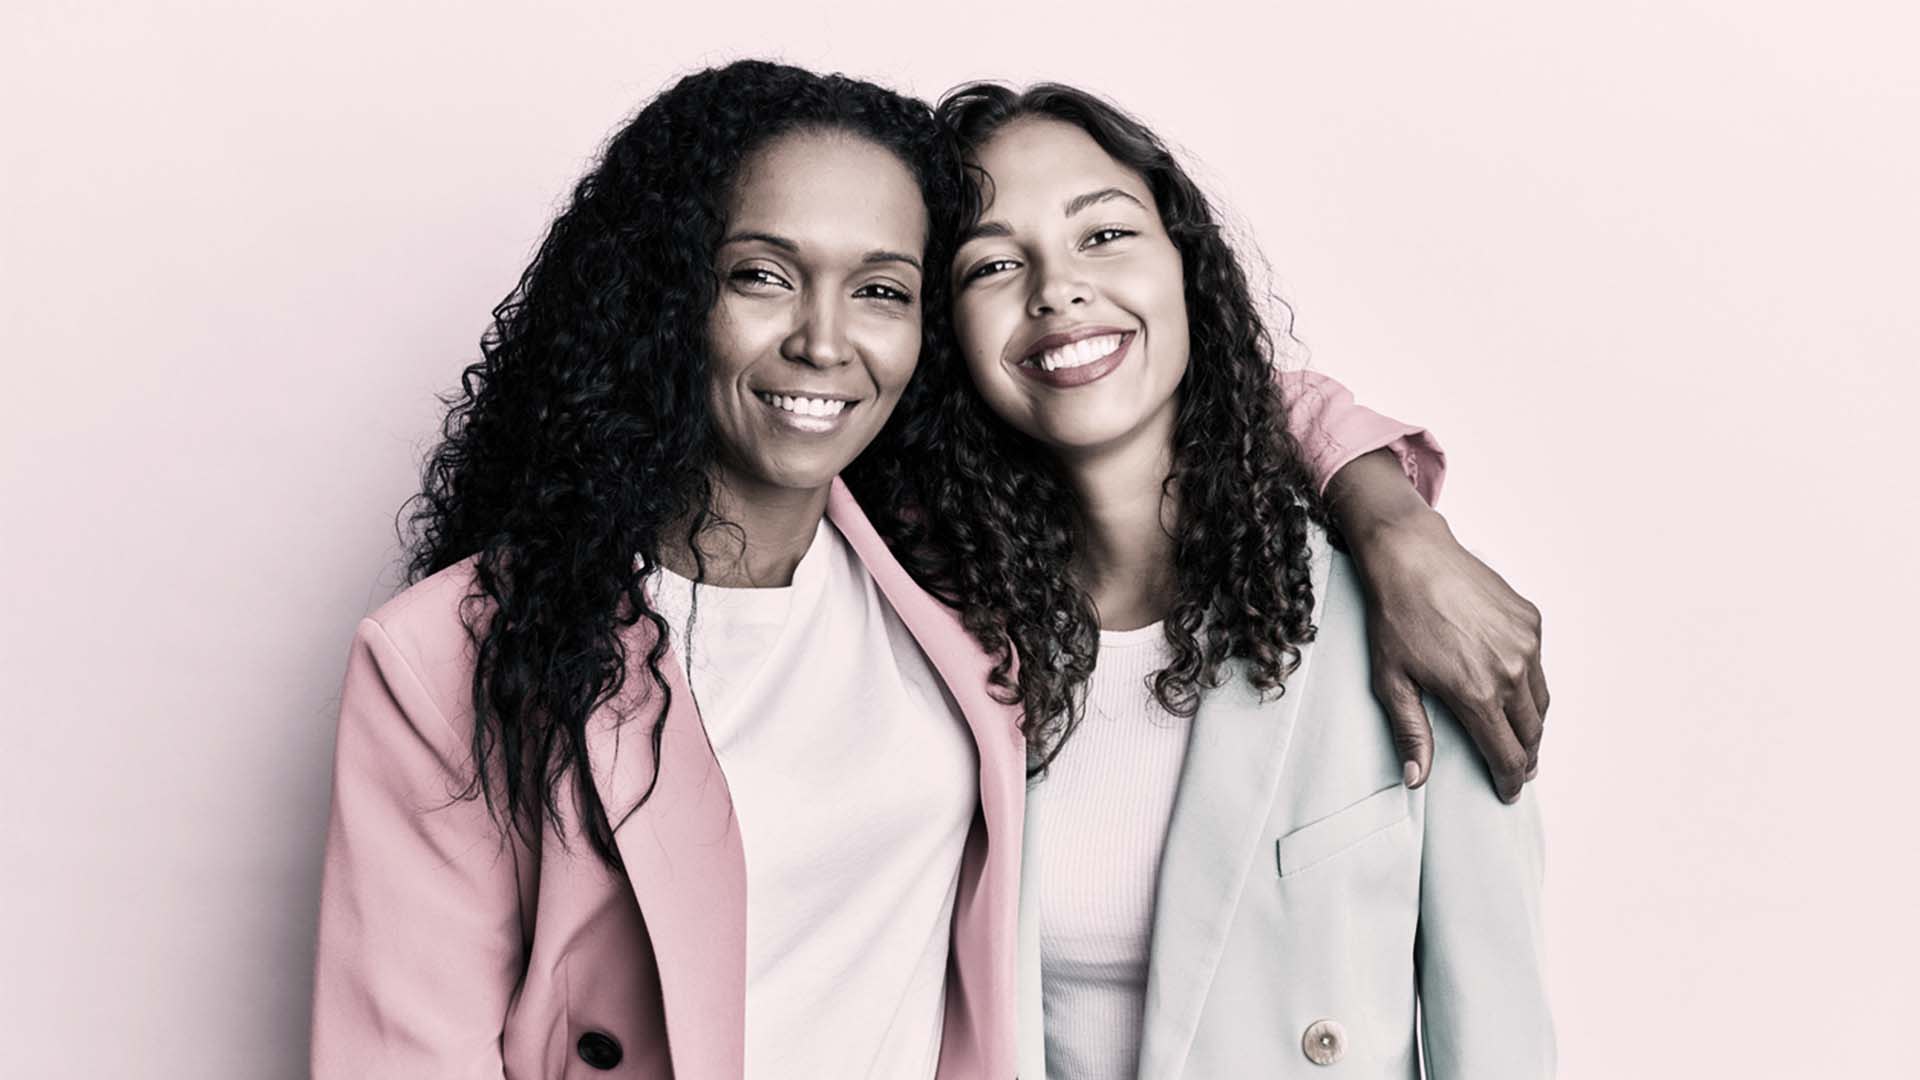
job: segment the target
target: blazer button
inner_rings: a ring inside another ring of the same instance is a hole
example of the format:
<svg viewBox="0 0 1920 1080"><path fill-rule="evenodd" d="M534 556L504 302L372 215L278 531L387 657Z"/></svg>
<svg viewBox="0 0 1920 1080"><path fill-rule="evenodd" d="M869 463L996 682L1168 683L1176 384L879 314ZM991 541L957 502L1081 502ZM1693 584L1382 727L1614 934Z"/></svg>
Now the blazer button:
<svg viewBox="0 0 1920 1080"><path fill-rule="evenodd" d="M1342 1024L1330 1019L1321 1019L1310 1024L1303 1035L1302 1046L1306 1057L1317 1065L1331 1065L1341 1060L1347 1045L1347 1037Z"/></svg>
<svg viewBox="0 0 1920 1080"><path fill-rule="evenodd" d="M596 1031L589 1031L581 1036L576 1047L578 1055L587 1065L598 1070L610 1070L616 1067L622 1059L623 1053L619 1043L609 1035Z"/></svg>

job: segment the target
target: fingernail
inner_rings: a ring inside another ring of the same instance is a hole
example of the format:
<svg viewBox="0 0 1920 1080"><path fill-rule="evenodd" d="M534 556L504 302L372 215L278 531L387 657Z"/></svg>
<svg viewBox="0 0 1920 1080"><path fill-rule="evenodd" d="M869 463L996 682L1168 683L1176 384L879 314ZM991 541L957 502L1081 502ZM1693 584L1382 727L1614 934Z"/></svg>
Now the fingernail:
<svg viewBox="0 0 1920 1080"><path fill-rule="evenodd" d="M1539 765L1536 763L1529 768L1525 778L1529 782L1533 781L1537 776L1539 771Z"/></svg>
<svg viewBox="0 0 1920 1080"><path fill-rule="evenodd" d="M1409 760L1403 764L1403 784L1410 788L1416 786L1419 782L1421 773L1417 762Z"/></svg>

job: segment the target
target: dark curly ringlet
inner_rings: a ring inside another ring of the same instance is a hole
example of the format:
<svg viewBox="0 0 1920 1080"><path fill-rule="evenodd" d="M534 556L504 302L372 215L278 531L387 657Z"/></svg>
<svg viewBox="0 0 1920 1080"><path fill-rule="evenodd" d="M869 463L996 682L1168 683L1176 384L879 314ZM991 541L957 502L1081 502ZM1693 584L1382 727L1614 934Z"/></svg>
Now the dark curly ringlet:
<svg viewBox="0 0 1920 1080"><path fill-rule="evenodd" d="M938 109L966 152L980 148L1007 124L1027 116L1071 123L1145 180L1182 261L1191 350L1189 367L1180 385L1172 465L1162 491L1175 501L1174 558L1177 595L1164 623L1172 659L1150 682L1155 698L1172 713L1192 716L1202 690L1220 685L1226 660L1241 659L1255 688L1279 693L1313 633L1308 524L1327 520L1288 424L1275 374L1273 344L1242 267L1205 195L1154 132L1115 106L1087 92L1052 83L1024 90L982 82L949 93ZM1077 542L1078 501L1044 447L996 418L966 378L945 380L937 407L945 453L927 461L916 495L927 508L899 543L913 570L961 609L968 629L995 655L995 684L1021 703L1035 769L1043 769L1077 724L1099 645L1097 613L1070 569ZM991 198L991 178L972 168L971 227Z"/></svg>
<svg viewBox="0 0 1920 1080"><path fill-rule="evenodd" d="M688 75L648 103L608 143L494 318L448 407L441 440L424 465L423 491L409 502L408 573L412 582L477 554L464 620L476 647L472 780L462 797L483 796L496 820L531 839L543 819L561 820L560 783L572 771L581 825L597 855L618 867L611 814L590 780L585 724L598 707L648 703L655 770L671 693L660 674L669 628L648 603L642 582L659 565L665 531L677 522L692 522L685 540L718 524L709 474L716 453L708 405L707 321L719 291L714 254L724 235L730 190L748 156L779 135L809 131L849 133L890 150L914 173L928 206L930 233L922 309L926 339L950 337L945 272L963 180L950 137L927 104L866 82L766 62L742 61ZM645 674L660 694L622 695L630 662L620 634L644 619L651 624ZM886 454L921 408L911 385L875 448Z"/></svg>

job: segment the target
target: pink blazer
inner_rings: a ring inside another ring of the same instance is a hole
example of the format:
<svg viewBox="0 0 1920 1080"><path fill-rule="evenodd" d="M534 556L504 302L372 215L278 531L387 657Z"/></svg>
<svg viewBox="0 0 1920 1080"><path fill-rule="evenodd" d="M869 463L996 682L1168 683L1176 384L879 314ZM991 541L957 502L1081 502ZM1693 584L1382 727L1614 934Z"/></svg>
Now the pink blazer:
<svg viewBox="0 0 1920 1080"><path fill-rule="evenodd" d="M635 1077L731 1080L744 1072L746 866L728 789L675 661L661 664L673 692L655 792L615 830L625 873L611 872L593 855L576 821L546 825L534 843L500 835L480 801L454 797L470 775L472 653L459 611L473 581L470 560L416 583L361 622L353 639L342 696L321 900L312 1038L312 1070L318 1080ZM964 853L955 911L940 1078L1012 1078L1016 1065L1017 879L1024 812L1025 754L1015 712L987 694L988 661L951 611L914 585L837 479L826 510L958 701L978 748L980 803ZM1429 501L1438 491L1445 458L1426 433L1363 409L1337 382L1291 374L1295 429L1321 482L1356 455L1390 446ZM651 746L641 726L621 727L609 708L590 727L591 781L616 818L635 803L653 775ZM633 678L624 707L643 718L647 678ZM628 655L644 655L648 631L635 627ZM575 806L571 787L558 792L563 809Z"/></svg>

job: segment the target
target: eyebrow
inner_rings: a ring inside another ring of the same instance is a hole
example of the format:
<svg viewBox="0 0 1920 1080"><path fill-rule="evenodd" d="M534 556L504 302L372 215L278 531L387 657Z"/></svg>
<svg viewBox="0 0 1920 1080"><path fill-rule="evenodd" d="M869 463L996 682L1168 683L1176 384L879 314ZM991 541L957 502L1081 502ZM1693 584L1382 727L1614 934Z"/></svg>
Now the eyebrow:
<svg viewBox="0 0 1920 1080"><path fill-rule="evenodd" d="M976 224L961 237L961 246L981 238L1004 238L1012 236L1012 231L1007 224L997 221L984 221Z"/></svg>
<svg viewBox="0 0 1920 1080"><path fill-rule="evenodd" d="M721 243L722 247L737 243L761 242L793 254L799 254L799 245L790 239L769 233L754 231L740 231L727 236Z"/></svg>
<svg viewBox="0 0 1920 1080"><path fill-rule="evenodd" d="M1145 210L1145 206L1133 195L1115 186L1074 196L1064 204L1063 217L1071 217L1089 207L1102 202L1118 199L1126 200ZM1004 238L1012 236L1012 230L1006 223L995 220L980 222L967 231L961 238L961 245L983 238Z"/></svg>
<svg viewBox="0 0 1920 1080"><path fill-rule="evenodd" d="M736 243L757 242L764 243L796 256L800 254L800 247L794 240L774 234L756 231L740 231L727 236L721 243L722 247ZM905 264L922 271L920 260L908 254L884 249L874 249L865 253L861 260L863 264L870 264L896 262Z"/></svg>
<svg viewBox="0 0 1920 1080"><path fill-rule="evenodd" d="M903 263L912 267L917 271L922 269L919 259L904 253L876 249L865 254L862 259L862 263L869 264L891 262Z"/></svg>
<svg viewBox="0 0 1920 1080"><path fill-rule="evenodd" d="M1067 201L1064 207L1063 216L1070 217L1095 204L1116 199L1124 199L1145 210L1145 206L1131 194L1116 187L1110 187L1078 195Z"/></svg>

